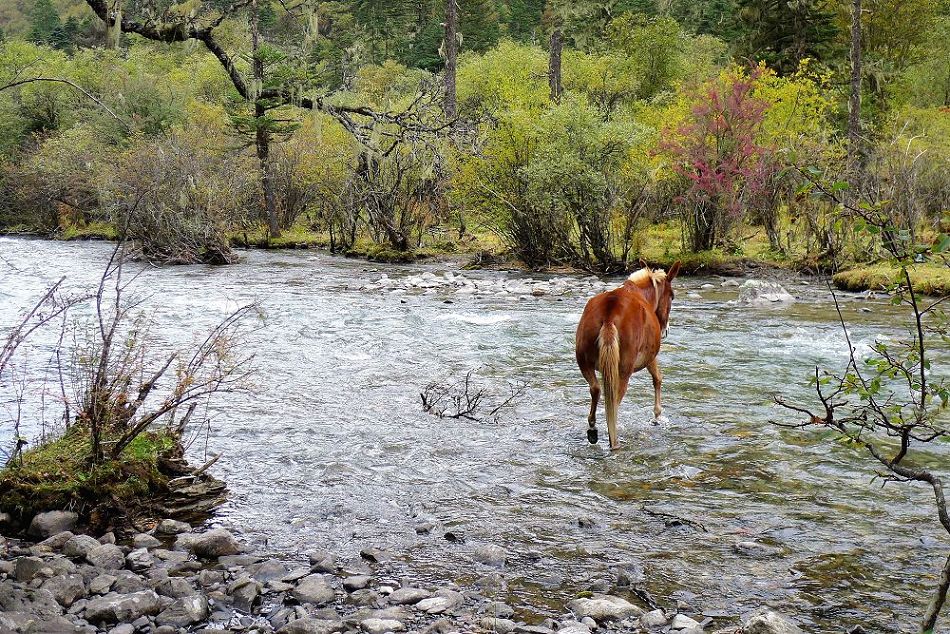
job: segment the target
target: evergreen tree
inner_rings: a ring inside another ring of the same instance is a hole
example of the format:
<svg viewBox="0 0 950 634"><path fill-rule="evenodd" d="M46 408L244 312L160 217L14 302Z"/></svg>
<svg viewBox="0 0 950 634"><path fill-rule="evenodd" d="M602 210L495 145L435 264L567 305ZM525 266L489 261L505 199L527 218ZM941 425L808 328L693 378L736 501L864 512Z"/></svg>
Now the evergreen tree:
<svg viewBox="0 0 950 634"><path fill-rule="evenodd" d="M48 44L55 45L57 39L61 40L63 26L59 16L51 0L36 0L31 15L31 28L28 37L30 41L40 44Z"/></svg>
<svg viewBox="0 0 950 634"><path fill-rule="evenodd" d="M528 42L543 39L541 31L541 23L545 0L507 0L504 4L505 14L504 25L508 34L515 39Z"/></svg>
<svg viewBox="0 0 950 634"><path fill-rule="evenodd" d="M807 58L829 61L835 50L835 41L838 34L833 11L826 0L796 0L792 3L785 0L739 0L738 27L741 31L738 53L751 59L762 60L780 72L786 74L794 71L802 59Z"/></svg>

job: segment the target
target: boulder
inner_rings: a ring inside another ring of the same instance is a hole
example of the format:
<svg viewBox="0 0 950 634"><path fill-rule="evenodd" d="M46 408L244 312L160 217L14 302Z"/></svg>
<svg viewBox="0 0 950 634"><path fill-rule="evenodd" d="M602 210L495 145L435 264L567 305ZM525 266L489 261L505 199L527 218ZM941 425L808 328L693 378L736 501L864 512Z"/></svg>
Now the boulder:
<svg viewBox="0 0 950 634"><path fill-rule="evenodd" d="M63 614L63 609L49 590L26 588L11 581L0 582L0 614L5 613L18 612L34 616L42 620L50 620Z"/></svg>
<svg viewBox="0 0 950 634"><path fill-rule="evenodd" d="M474 555L477 561L484 564L495 567L503 567L507 559L507 553L503 547L491 544L486 544L476 548Z"/></svg>
<svg viewBox="0 0 950 634"><path fill-rule="evenodd" d="M332 602L336 597L335 591L323 575L315 574L303 578L292 592L292 596L301 603L311 603L317 605L323 605Z"/></svg>
<svg viewBox="0 0 950 634"><path fill-rule="evenodd" d="M81 558L85 558L92 549L100 546L100 542L92 537L84 534L75 535L65 543L62 550L63 554L69 557Z"/></svg>
<svg viewBox="0 0 950 634"><path fill-rule="evenodd" d="M87 604L84 614L85 619L94 623L125 623L134 621L143 616L153 616L158 614L161 608L161 598L154 592L149 590L128 594L119 594L113 593L93 599Z"/></svg>
<svg viewBox="0 0 950 634"><path fill-rule="evenodd" d="M388 602L393 605L413 605L425 599L432 597L432 593L426 590L418 588L404 587L396 590L391 593L388 598Z"/></svg>
<svg viewBox="0 0 950 634"><path fill-rule="evenodd" d="M72 530L78 522L79 517L77 513L69 511L50 511L48 512L40 513L33 517L29 527L28 532L32 537L46 538L61 532Z"/></svg>
<svg viewBox="0 0 950 634"><path fill-rule="evenodd" d="M673 618L669 628L673 631L685 630L690 631L697 630L702 631L702 627L700 623L693 619L682 614L676 614Z"/></svg>
<svg viewBox="0 0 950 634"><path fill-rule="evenodd" d="M198 592L187 579L179 577L169 577L159 582L155 588L156 591L159 595L175 599L193 595Z"/></svg>
<svg viewBox="0 0 950 634"><path fill-rule="evenodd" d="M160 625L168 625L178 627L184 627L198 623L207 619L209 613L208 602L204 596L198 594L176 599L174 603L159 613L156 618L156 622Z"/></svg>
<svg viewBox="0 0 950 634"><path fill-rule="evenodd" d="M480 624L483 629L492 632L496 632L499 634L510 634L515 631L518 625L514 621L502 618L492 617L485 617L481 619Z"/></svg>
<svg viewBox="0 0 950 634"><path fill-rule="evenodd" d="M92 594L104 594L108 592L117 579L117 577L109 574L103 574L97 576L89 582L89 592Z"/></svg>
<svg viewBox="0 0 950 634"><path fill-rule="evenodd" d="M377 618L370 618L360 622L360 629L369 634L384 634L387 632L398 632L406 629L404 624L398 620Z"/></svg>
<svg viewBox="0 0 950 634"><path fill-rule="evenodd" d="M664 627L669 622L662 609L657 609L643 614L640 618L640 625L645 628L650 629Z"/></svg>
<svg viewBox="0 0 950 634"><path fill-rule="evenodd" d="M215 558L230 555L236 555L242 551L241 546L230 532L224 529L215 529L204 533L193 535L180 535L174 547L187 550L199 557L208 558Z"/></svg>
<svg viewBox="0 0 950 634"><path fill-rule="evenodd" d="M569 602L568 607L578 618L589 617L599 623L603 621L621 620L629 617L643 615L643 610L622 598L610 595L596 595L592 598L580 598Z"/></svg>
<svg viewBox="0 0 950 634"><path fill-rule="evenodd" d="M271 559L266 561L254 564L247 568L247 572L250 576L259 581L264 582L281 579L287 575L288 571L287 565L283 562L275 559Z"/></svg>
<svg viewBox="0 0 950 634"><path fill-rule="evenodd" d="M66 530L53 535L36 544L36 548L45 552L50 552L62 549L65 544L72 538L75 536L73 532Z"/></svg>
<svg viewBox="0 0 950 634"><path fill-rule="evenodd" d="M343 579L343 588L348 592L353 592L357 590L365 589L373 579L369 576L365 575L354 575Z"/></svg>
<svg viewBox="0 0 950 634"><path fill-rule="evenodd" d="M114 544L101 544L91 549L85 556L87 561L95 567L107 570L120 570L124 568L125 564L125 557L121 549Z"/></svg>
<svg viewBox="0 0 950 634"><path fill-rule="evenodd" d="M156 548L161 546L162 542L152 535L145 533L138 533L133 538L133 545L135 549L146 548Z"/></svg>
<svg viewBox="0 0 950 634"><path fill-rule="evenodd" d="M766 612L754 615L745 622L742 629L743 634L803 634L803 631L793 622L778 613L771 611Z"/></svg>
<svg viewBox="0 0 950 634"><path fill-rule="evenodd" d="M128 553L125 557L125 561L129 569L135 571L143 571L149 569L154 565L155 561L154 557L150 554L146 548L138 548Z"/></svg>
<svg viewBox="0 0 950 634"><path fill-rule="evenodd" d="M796 300L786 289L776 282L761 280L751 279L745 281L739 288L739 295L736 303L753 306L760 306L774 304L785 304L792 303Z"/></svg>
<svg viewBox="0 0 950 634"><path fill-rule="evenodd" d="M44 560L37 557L29 556L31 557L20 557L15 560L14 565L14 578L18 581L25 583L29 582L36 578L44 568L48 568ZM49 572L53 571L50 567Z"/></svg>
<svg viewBox="0 0 950 634"><path fill-rule="evenodd" d="M87 596L87 590L82 576L74 574L71 575L59 576L48 579L44 582L41 588L49 591L60 605L66 608L70 607L76 600Z"/></svg>
<svg viewBox="0 0 950 634"><path fill-rule="evenodd" d="M576 621L571 622L566 622L562 624L560 628L556 630L557 634L591 634L591 629L586 624Z"/></svg>
<svg viewBox="0 0 950 634"><path fill-rule="evenodd" d="M172 535L189 532L193 529L189 524L171 519L163 519L158 525L155 530L158 533Z"/></svg>
<svg viewBox="0 0 950 634"><path fill-rule="evenodd" d="M463 596L457 592L449 590L440 590L436 592L435 596L422 600L415 604L415 608L430 614L441 614L453 609L463 604L464 600Z"/></svg>
<svg viewBox="0 0 950 634"><path fill-rule="evenodd" d="M331 620L312 618L302 618L291 621L278 630L279 634L332 634L343 631L344 625L341 620Z"/></svg>

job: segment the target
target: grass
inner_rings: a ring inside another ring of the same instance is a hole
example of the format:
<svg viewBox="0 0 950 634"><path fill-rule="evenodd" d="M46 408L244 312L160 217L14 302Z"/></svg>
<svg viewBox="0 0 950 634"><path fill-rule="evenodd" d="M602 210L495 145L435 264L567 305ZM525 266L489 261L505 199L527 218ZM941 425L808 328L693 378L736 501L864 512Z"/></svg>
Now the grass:
<svg viewBox="0 0 950 634"><path fill-rule="evenodd" d="M0 510L10 513L24 524L36 513L48 510L74 509L85 522L111 521L117 516L148 504L154 498L167 490L168 478L161 470L161 459L180 454L179 438L164 430L146 431L131 442L118 460L108 460L96 465L91 464L88 428L75 424L60 437L25 451L20 462L0 469Z"/></svg>
<svg viewBox="0 0 950 634"><path fill-rule="evenodd" d="M67 240L81 240L88 239L111 240L116 240L118 236L115 226L104 222L93 222L80 226L72 224L68 225L61 230L59 234L60 239Z"/></svg>
<svg viewBox="0 0 950 634"><path fill-rule="evenodd" d="M868 290L883 290L900 279L900 269L893 265L885 263L878 263L869 265L857 266L838 273L833 276L834 285L843 290L857 291ZM910 277L916 291L929 295L940 296L950 295L950 268L943 264L931 263L922 263L909 268Z"/></svg>
<svg viewBox="0 0 950 634"><path fill-rule="evenodd" d="M652 265L668 268L677 260L681 261L682 270L687 273L696 274L715 272L726 273L738 273L750 264L765 265L781 268L795 268L795 260L787 255L778 253L772 250L764 229L757 227L745 227L741 229L741 237L730 251L718 249L696 252L691 252L683 248L679 222L664 222L647 226L635 236L632 250Z"/></svg>

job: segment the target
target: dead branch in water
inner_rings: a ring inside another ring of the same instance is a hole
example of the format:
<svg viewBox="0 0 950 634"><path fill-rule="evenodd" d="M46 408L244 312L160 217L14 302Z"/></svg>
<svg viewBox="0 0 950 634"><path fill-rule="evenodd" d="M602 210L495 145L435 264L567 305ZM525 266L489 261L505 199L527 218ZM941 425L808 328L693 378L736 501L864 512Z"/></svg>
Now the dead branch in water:
<svg viewBox="0 0 950 634"><path fill-rule="evenodd" d="M499 414L502 410L513 407L515 401L525 393L527 386L524 382L508 383L509 394L501 400L492 399L488 389L473 378L477 370L469 369L463 377L433 382L427 385L420 395L424 411L440 418L464 419L479 422L491 419L497 420Z"/></svg>

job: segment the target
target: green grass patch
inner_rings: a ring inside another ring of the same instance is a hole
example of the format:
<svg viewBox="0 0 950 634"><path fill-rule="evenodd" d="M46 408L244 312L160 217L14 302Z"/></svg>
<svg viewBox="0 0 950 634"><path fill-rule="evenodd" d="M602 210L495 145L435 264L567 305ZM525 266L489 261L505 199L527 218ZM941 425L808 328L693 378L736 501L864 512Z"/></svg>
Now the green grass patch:
<svg viewBox="0 0 950 634"><path fill-rule="evenodd" d="M888 263L879 263L871 265L857 266L833 275L833 281L836 287L843 290L857 291L870 290L883 290L901 279L900 269L896 266ZM916 291L929 295L938 296L950 295L950 268L943 264L931 263L922 263L909 268L910 277Z"/></svg>
<svg viewBox="0 0 950 634"><path fill-rule="evenodd" d="M63 436L23 452L22 460L0 470L0 510L10 513L24 523L37 513L48 510L75 510L84 521L93 524L119 516L133 514L139 509L147 507L157 497L166 493L169 477L162 471L162 459L182 455L178 436L164 430L148 431L141 434L128 445L119 459L92 464L90 458L90 440L87 428L75 424Z"/></svg>
<svg viewBox="0 0 950 634"><path fill-rule="evenodd" d="M105 240L118 240L118 233L114 225L103 222L92 222L81 226L75 225L68 225L59 232L59 238L65 240L82 240L86 239Z"/></svg>

